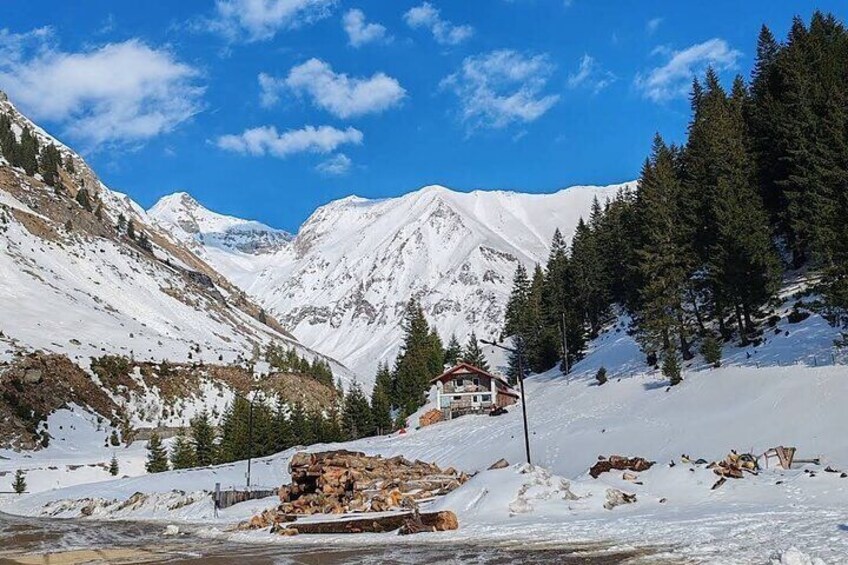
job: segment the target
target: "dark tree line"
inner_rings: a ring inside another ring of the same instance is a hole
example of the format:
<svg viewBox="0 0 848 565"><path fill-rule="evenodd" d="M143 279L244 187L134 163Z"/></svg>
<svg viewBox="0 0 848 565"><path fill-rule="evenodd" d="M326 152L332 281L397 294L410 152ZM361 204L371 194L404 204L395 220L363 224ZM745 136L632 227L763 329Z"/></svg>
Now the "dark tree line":
<svg viewBox="0 0 848 565"><path fill-rule="evenodd" d="M334 378L331 367L328 362L317 357L311 362L306 358L299 356L297 352L292 348L284 348L277 344L272 343L267 346L265 353L265 359L273 369L283 372L303 375L311 377L320 382L330 387L334 387Z"/></svg>
<svg viewBox="0 0 848 565"><path fill-rule="evenodd" d="M292 447L357 439L374 433L368 400L355 384L349 393L323 410L308 410L298 402L291 405L282 402L257 399L252 402L241 396L236 396L225 411L217 428L213 424L209 413L204 411L192 418L188 427L179 431L169 451L157 434L153 434L148 445L147 469L150 473L163 471L213 465L272 455Z"/></svg>
<svg viewBox="0 0 848 565"><path fill-rule="evenodd" d="M664 373L677 383L682 361L693 358L697 344L714 361L719 342L735 340L744 345L761 339L763 318L776 298L783 271L802 268L821 273L821 289L830 319L845 326L848 319L848 225L839 217L848 202L848 32L833 16L815 12L809 26L796 17L786 42L779 43L765 26L759 36L756 65L749 84L739 75L727 91L712 68L692 85L691 118L685 145L669 145L657 134L634 191L623 191L606 203L595 201L588 221L581 220L569 248L557 230L545 268L537 266L531 276L522 265L516 270L503 333L521 339L529 368L537 373L580 358L587 340L595 336L620 308L631 316L632 328L651 364L661 364Z"/></svg>
<svg viewBox="0 0 848 565"><path fill-rule="evenodd" d="M50 143L42 148L39 147L38 139L29 128L24 127L19 136L16 136L12 128L12 122L8 115L4 114L0 116L0 152L11 166L21 168L30 176L40 172L45 183L51 186L55 186L59 184L58 170L63 164L62 156L54 144Z"/></svg>

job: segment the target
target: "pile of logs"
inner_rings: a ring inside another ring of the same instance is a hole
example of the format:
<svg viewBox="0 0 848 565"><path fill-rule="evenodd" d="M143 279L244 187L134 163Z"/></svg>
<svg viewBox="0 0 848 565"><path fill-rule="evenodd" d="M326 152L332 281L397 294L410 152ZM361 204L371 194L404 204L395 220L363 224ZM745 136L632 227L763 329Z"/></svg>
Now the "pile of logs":
<svg viewBox="0 0 848 565"><path fill-rule="evenodd" d="M386 459L379 456L367 456L363 453L340 450L318 453L301 452L294 455L290 463L291 484L282 486L279 491L280 511L285 514L339 514L351 512L382 512L409 506L410 502L419 502L449 493L468 480L468 476L451 468L443 470L434 464L417 461L410 461L400 456Z"/></svg>
<svg viewBox="0 0 848 565"><path fill-rule="evenodd" d="M617 455L612 455L608 458L600 456L598 462L590 468L589 472L592 478L597 478L603 473L614 470L641 472L649 469L656 463L640 457L636 457L630 458Z"/></svg>
<svg viewBox="0 0 848 565"><path fill-rule="evenodd" d="M340 450L318 453L301 452L294 455L289 464L291 483L279 488L280 504L275 508L267 510L240 525L239 529L259 529L270 527L270 531L283 536L309 533L345 533L399 531L403 533L450 530L458 528L456 516L450 511L419 513L418 504L450 492L466 482L470 477L451 468L443 470L436 465L419 461L410 461L400 456L386 459L379 456L367 456L363 453ZM305 515L363 513L385 513L369 518L350 519L341 516L321 522L299 522L298 518Z"/></svg>

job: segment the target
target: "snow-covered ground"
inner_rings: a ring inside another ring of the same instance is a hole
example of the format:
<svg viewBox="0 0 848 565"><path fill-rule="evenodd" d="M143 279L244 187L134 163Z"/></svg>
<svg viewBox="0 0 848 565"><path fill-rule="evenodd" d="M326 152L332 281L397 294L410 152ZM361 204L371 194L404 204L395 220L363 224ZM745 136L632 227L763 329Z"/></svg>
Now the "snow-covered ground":
<svg viewBox="0 0 848 565"><path fill-rule="evenodd" d="M28 492L38 492L111 479L109 467L113 454L119 462L119 477L141 475L145 473L146 446L144 442L136 442L129 447L113 446L109 443L111 428L108 421L98 421L97 417L77 406L69 406L50 415L42 427L48 430L52 437L50 444L46 449L25 453L9 450L0 450L0 492L11 491L15 473L19 469L25 472Z"/></svg>
<svg viewBox="0 0 848 565"><path fill-rule="evenodd" d="M626 332L613 329L592 344L592 352L567 379L556 372L531 377L526 384L533 468L525 468L521 413L518 406L502 417L470 416L401 434L346 443L342 447L388 456L399 454L479 474L458 490L434 504L456 512L461 525L457 532L427 535L406 543L446 540L488 540L497 544L522 539L530 543L612 542L616 547L651 547L665 554L713 563L765 563L775 555L778 563L805 563L790 548L835 564L848 561L848 479L823 468L848 469L848 439L844 409L848 402L848 368L838 365L814 366L807 354L826 351L834 333L813 316L797 325L780 323L780 333L759 348L741 352L728 348L729 366L703 370L696 361L681 385L670 389L657 373L640 372L641 353ZM200 522L206 534L242 540L270 541L267 532L227 533L229 525L275 503L273 498L234 506L215 518L208 493L218 481L225 487L244 483L245 462L230 465L89 484L6 499L0 506L1 511L31 515L78 516L84 506L93 517L154 519L166 522ZM799 458L821 457L821 466L805 465L786 471L774 467L710 490L718 477L706 466L682 463L681 455L720 461L731 449L758 454L776 445L797 446ZM599 455L643 456L658 463L638 476L639 485L622 479L622 472L611 472L593 480L586 472ZM273 486L288 481L287 464L293 450L253 462L253 484ZM397 543L395 536L366 536L278 539L279 543ZM635 494L638 502L608 510L603 508L609 487ZM802 363L785 366L756 364L791 346ZM608 367L609 383L599 387L592 377L600 364ZM506 470L486 471L488 466L502 456L514 465ZM136 492L153 493L128 501ZM342 446L311 446L314 451Z"/></svg>

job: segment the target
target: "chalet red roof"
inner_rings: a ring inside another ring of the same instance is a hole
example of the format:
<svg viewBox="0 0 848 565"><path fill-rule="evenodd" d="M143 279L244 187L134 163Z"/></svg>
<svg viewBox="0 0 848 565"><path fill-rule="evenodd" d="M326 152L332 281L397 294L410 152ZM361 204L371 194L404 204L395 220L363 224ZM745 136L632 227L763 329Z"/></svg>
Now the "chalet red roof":
<svg viewBox="0 0 848 565"><path fill-rule="evenodd" d="M513 387L502 377L490 373L480 368L467 363L460 363L452 367L430 381L431 384L445 379L452 376L455 373L462 369L472 373L476 373L498 381L511 391Z"/></svg>

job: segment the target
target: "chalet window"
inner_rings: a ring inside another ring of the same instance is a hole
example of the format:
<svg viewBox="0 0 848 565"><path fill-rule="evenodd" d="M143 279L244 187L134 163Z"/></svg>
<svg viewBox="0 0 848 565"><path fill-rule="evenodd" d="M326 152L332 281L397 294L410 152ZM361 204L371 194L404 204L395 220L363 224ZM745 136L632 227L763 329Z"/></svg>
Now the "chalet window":
<svg viewBox="0 0 848 565"><path fill-rule="evenodd" d="M476 395L473 398L473 402L475 403L479 403L480 401L480 397Z"/></svg>
<svg viewBox="0 0 848 565"><path fill-rule="evenodd" d="M479 378L477 377L476 377L472 379L472 383L477 386L479 386L480 382Z"/></svg>

